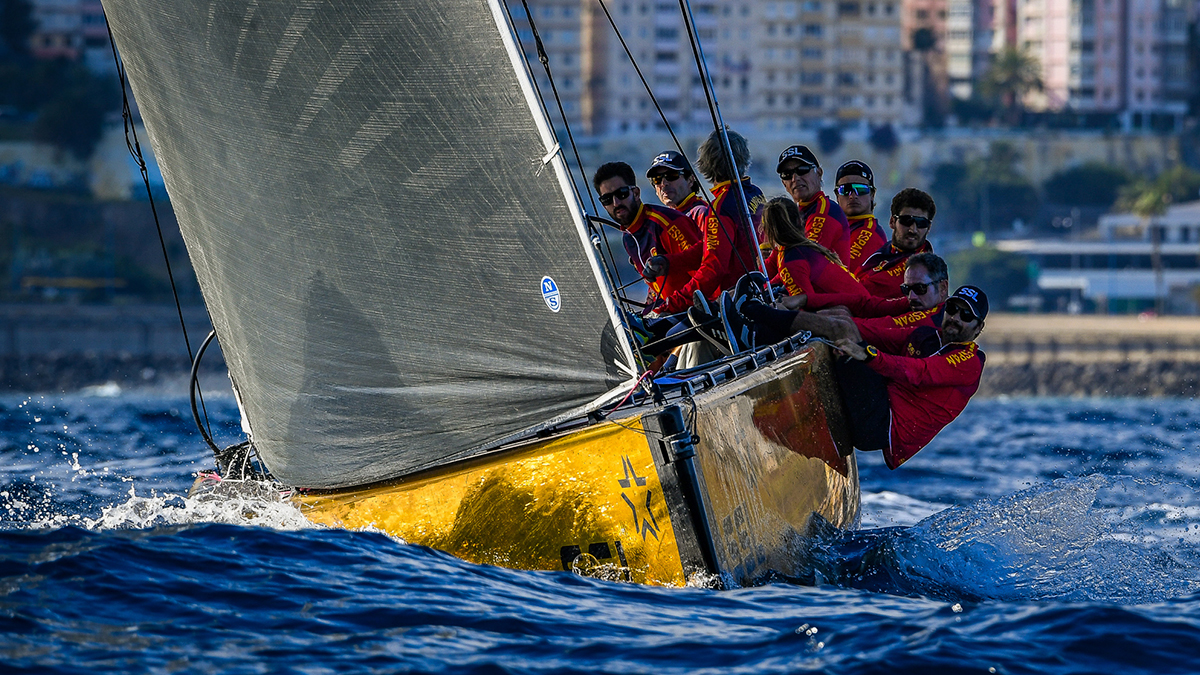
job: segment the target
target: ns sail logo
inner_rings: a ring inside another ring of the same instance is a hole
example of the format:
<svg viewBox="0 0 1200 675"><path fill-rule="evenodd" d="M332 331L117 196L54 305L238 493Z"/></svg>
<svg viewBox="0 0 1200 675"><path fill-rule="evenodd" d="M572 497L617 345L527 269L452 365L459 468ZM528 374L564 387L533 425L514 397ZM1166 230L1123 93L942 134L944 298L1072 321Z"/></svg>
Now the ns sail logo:
<svg viewBox="0 0 1200 675"><path fill-rule="evenodd" d="M548 276L544 276L541 281L541 294L547 306L551 311L556 313L560 311L561 307L561 294L554 280Z"/></svg>

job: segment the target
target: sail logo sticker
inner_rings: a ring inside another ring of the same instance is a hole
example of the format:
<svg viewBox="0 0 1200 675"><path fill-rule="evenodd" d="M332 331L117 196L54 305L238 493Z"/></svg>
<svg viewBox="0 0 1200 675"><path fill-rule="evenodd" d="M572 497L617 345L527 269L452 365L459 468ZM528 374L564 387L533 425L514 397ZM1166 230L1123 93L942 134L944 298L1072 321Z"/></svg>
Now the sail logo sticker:
<svg viewBox="0 0 1200 675"><path fill-rule="evenodd" d="M541 291L543 299L550 310L556 313L560 311L561 307L561 299L560 292L554 280L548 276L544 276L541 281Z"/></svg>

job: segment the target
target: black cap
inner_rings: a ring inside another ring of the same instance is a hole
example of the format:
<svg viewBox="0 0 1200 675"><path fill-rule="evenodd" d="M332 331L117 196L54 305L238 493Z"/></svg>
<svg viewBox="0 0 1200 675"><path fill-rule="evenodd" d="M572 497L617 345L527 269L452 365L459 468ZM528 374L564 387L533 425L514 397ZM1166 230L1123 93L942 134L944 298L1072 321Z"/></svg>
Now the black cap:
<svg viewBox="0 0 1200 675"><path fill-rule="evenodd" d="M988 313L989 305L986 294L980 289L974 286L965 285L959 288L947 301L954 300L958 300L966 304L971 311L982 321Z"/></svg>
<svg viewBox="0 0 1200 675"><path fill-rule="evenodd" d="M870 186L874 187L873 177L873 173L869 166L859 160L851 160L842 165L838 170L835 179L835 183L840 181L840 179L846 176L859 176L867 180Z"/></svg>
<svg viewBox="0 0 1200 675"><path fill-rule="evenodd" d="M681 153L674 151L664 151L656 156L646 174L647 178L651 177L657 169L662 168L691 173L691 169L686 159Z"/></svg>
<svg viewBox="0 0 1200 675"><path fill-rule="evenodd" d="M779 157L776 172L780 171L784 163L791 160L798 160L801 164L811 168L819 168L819 163L816 157L808 147L803 145L793 145L784 150Z"/></svg>

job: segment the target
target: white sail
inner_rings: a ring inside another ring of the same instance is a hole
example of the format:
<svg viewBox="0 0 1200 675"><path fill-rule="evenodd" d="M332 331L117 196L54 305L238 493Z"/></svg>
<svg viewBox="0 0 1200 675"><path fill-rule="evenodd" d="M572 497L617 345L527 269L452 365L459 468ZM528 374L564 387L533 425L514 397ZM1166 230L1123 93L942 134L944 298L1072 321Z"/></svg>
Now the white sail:
<svg viewBox="0 0 1200 675"><path fill-rule="evenodd" d="M104 4L258 451L276 477L295 486L329 488L382 480L469 455L500 439L584 406L608 389L619 374L612 325L613 312L551 132L534 98L497 0L412 1L105 0Z"/></svg>

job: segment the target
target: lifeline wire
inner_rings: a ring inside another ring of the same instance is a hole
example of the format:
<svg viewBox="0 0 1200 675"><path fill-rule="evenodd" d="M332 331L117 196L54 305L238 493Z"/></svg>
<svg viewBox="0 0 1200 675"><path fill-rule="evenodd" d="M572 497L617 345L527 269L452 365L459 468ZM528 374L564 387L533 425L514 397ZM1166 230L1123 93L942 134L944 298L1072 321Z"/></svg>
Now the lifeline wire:
<svg viewBox="0 0 1200 675"><path fill-rule="evenodd" d="M110 45L122 94L122 115L127 148L138 166L143 180L157 231L160 244L184 339L189 361L195 361L190 342L178 292L168 254L164 236L153 198L147 168L133 122L127 92L127 81L124 66L118 55L114 37L105 12L103 13L110 41ZM211 435L211 428L201 390L197 387L202 410Z"/></svg>

